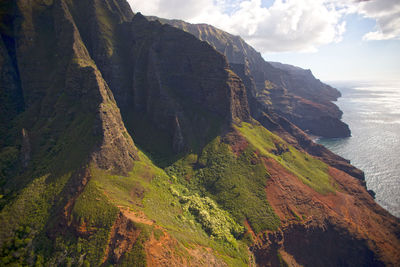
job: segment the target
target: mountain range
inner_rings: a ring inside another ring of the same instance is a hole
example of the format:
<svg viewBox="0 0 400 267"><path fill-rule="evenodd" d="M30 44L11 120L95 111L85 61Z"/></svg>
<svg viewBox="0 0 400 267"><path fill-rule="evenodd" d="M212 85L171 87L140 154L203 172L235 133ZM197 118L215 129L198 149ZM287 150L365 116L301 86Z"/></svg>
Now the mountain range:
<svg viewBox="0 0 400 267"><path fill-rule="evenodd" d="M241 39L208 25L197 25L134 14L126 0L5 0L0 3L0 222L0 259L3 266L314 266L397 266L400 262L400 221L377 204L366 188L363 173L347 161L312 141L309 136L342 137L351 135L348 126L340 121L342 113L333 103L340 95L338 91L314 78L310 71L275 62L266 62L259 53Z"/></svg>

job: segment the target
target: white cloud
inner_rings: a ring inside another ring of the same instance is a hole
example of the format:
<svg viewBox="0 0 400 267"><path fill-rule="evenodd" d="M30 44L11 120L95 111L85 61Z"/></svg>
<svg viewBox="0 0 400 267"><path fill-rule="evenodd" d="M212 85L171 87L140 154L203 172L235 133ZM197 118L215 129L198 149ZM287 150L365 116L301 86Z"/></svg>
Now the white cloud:
<svg viewBox="0 0 400 267"><path fill-rule="evenodd" d="M358 13L364 16L364 17L374 19L377 23L375 31L369 32L363 36L363 40L381 40L396 39L400 39L400 0L376 0L374 1L368 1L360 2L358 8Z"/></svg>
<svg viewBox="0 0 400 267"><path fill-rule="evenodd" d="M160 17L180 19L195 23L208 23L233 34L239 35L261 52L302 51L314 51L322 45L340 41L345 31L346 25L342 18L344 14L355 12L377 21L377 30L364 35L364 39L368 40L389 39L398 38L400 34L400 5L399 0L375 0L364 2L352 2L348 0L276 0L267 7L259 0L145 0L128 0L135 12L139 11L146 15L155 15Z"/></svg>
<svg viewBox="0 0 400 267"><path fill-rule="evenodd" d="M324 1L312 0L289 0L285 1L281 0L277 0L268 8L262 7L261 0L242 1L241 7L238 11L232 14L231 19L230 32L241 35L247 41L263 52L280 51L314 51L318 46L332 42L339 41L346 25L340 21L341 15L339 11L326 5Z"/></svg>
<svg viewBox="0 0 400 267"><path fill-rule="evenodd" d="M200 14L205 13L208 8L214 5L214 0L144 0L128 0L134 12L140 12L145 15L153 15L158 16L163 18L188 20L199 15Z"/></svg>

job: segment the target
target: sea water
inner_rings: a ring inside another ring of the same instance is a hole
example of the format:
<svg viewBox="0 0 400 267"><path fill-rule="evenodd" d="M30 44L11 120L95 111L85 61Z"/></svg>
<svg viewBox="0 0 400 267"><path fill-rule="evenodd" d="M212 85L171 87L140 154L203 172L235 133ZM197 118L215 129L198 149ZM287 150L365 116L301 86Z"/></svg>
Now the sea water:
<svg viewBox="0 0 400 267"><path fill-rule="evenodd" d="M371 189L376 193L376 201L383 207L395 216L400 217L400 82L354 82L352 83L329 83L342 91L342 96L336 103L343 112L343 121L348 124L352 132L352 136L348 138L332 139L317 139L318 143L322 144L335 153L351 161L351 164L364 171L368 190Z"/></svg>

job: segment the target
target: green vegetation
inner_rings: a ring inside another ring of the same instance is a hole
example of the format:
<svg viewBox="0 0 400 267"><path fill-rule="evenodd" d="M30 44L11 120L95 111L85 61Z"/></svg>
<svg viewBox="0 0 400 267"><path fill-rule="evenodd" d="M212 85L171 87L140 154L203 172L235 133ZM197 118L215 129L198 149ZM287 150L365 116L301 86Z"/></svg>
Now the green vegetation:
<svg viewBox="0 0 400 267"><path fill-rule="evenodd" d="M149 83L150 69L158 68L158 63L132 72L131 57L125 56L133 53L131 40L124 42L123 33L118 33L118 14L111 11L110 3L103 1L65 1L78 29L80 34L71 31L70 15L63 17L63 10L54 6L52 0L41 0L20 10L21 26L26 32L21 31L21 42L29 52L21 50L21 75L25 75L24 94L27 111L18 108L0 130L6 141L1 141L0 154L0 265L99 266L104 259L112 230L121 208L144 215L162 229L134 222L134 229L140 233L132 249L122 256L120 264L124 266L146 266L145 244L151 236L161 241L165 232L177 241L176 255L190 259L188 249L211 248L213 253L231 266L248 265L249 257L247 246L253 243L252 235L244 230L243 223L248 221L255 233L280 227L280 220L268 203L265 188L270 175L263 162L263 157L272 158L310 187L323 194L335 191L324 163L298 151L259 125L243 123L235 128L249 144L236 154L220 135L227 121L224 116L204 108L203 104L190 100L184 90L177 90L174 86L162 88L172 100L155 99L151 105L165 105L178 113L185 147L179 155L172 150L174 127L166 124L170 129L161 133L151 118L127 109L124 117L135 140L151 159L141 152L128 176L114 175L89 165L92 151L102 141L102 127L98 113L118 109L108 88L109 99L105 102L99 93L93 72L97 67L93 60L121 67L121 88L135 85L135 97L148 94ZM17 175L20 154L21 128L28 129L31 150L29 166ZM159 53L150 45L163 29L147 36L144 28L144 43L135 48L143 50L135 61L137 65L148 64L150 53ZM75 195L83 185L76 174L86 167L90 169L90 179L79 196ZM94 8L95 24L88 26L86 19L88 8ZM171 74L168 68L163 75L172 80L181 81L180 70ZM0 103L18 104L8 95L1 95ZM4 14L0 7L0 28L4 28ZM196 88L201 91L211 80ZM275 85L266 83L266 89L272 89ZM103 69L101 75L107 76L108 72ZM191 78L201 80L196 73ZM299 216L292 210L293 215L300 221ZM41 68L22 68L37 65ZM53 19L55 10L59 16ZM88 56L85 48L91 49ZM124 131L125 138L131 137Z"/></svg>
<svg viewBox="0 0 400 267"><path fill-rule="evenodd" d="M15 231L13 237L8 239L3 245L1 249L0 258L1 259L0 264L4 266L18 263L22 264L27 262L23 259L29 255L29 249L32 245L32 239L30 235L32 229L28 226L19 226Z"/></svg>
<svg viewBox="0 0 400 267"><path fill-rule="evenodd" d="M236 127L254 148L260 152L262 156L275 159L278 162L286 169L298 177L302 182L321 194L325 194L335 192L335 186L328 173L328 166L321 161L303 152L298 151L293 147L287 144L283 140L260 125L254 125L247 123L242 123L242 127Z"/></svg>
<svg viewBox="0 0 400 267"><path fill-rule="evenodd" d="M262 161L262 157L273 158L287 170L295 175L304 183L318 192L324 194L336 191L327 169L326 164L288 145L284 141L261 126L242 122L242 126L236 128L250 144L237 156L233 154L228 144L222 142L218 136L204 148L199 156L190 154L179 160L166 169L167 173L185 186L191 191L196 192L201 196L209 197L213 199L234 217L237 222L242 223L247 219L256 233L268 229L276 229L280 223L267 201L264 189L269 175Z"/></svg>
<svg viewBox="0 0 400 267"><path fill-rule="evenodd" d="M197 245L214 248L217 256L222 258L232 266L243 266L248 260L248 252L244 243L235 239L240 237L243 228L231 219L227 212L219 208L215 202L208 198L199 197L180 184L175 177L168 176L163 170L156 167L144 154L140 152L141 161L136 161L133 169L127 177L115 175L111 175L104 171L92 168L93 177L91 181L100 191L104 191L114 206L119 206L138 211L143 211L150 218L156 221L157 225L162 226L171 235L179 241L176 253L187 258L191 257L184 248L190 248ZM154 238L161 237L162 232L153 229ZM209 216L205 215L204 210Z"/></svg>
<svg viewBox="0 0 400 267"><path fill-rule="evenodd" d="M110 203L106 196L90 181L86 186L84 192L76 199L74 207L72 211L72 216L75 221L85 224L88 228L95 227L111 227L115 220L118 212L118 209Z"/></svg>
<svg viewBox="0 0 400 267"><path fill-rule="evenodd" d="M172 176L178 177L180 181L193 191L198 191L200 195L208 196L216 201L223 208L231 213L238 223L242 223L246 220L248 220L254 231L258 233L263 230L270 229L276 229L280 223L279 219L274 213L267 201L264 188L269 175L264 166L252 149L248 148L237 157L232 152L229 146L221 141L218 136L202 150L200 157L192 154L182 159L167 169L167 172Z"/></svg>
<svg viewBox="0 0 400 267"><path fill-rule="evenodd" d="M151 183L151 188L143 199L144 211L148 217L154 219L156 223L164 228L186 248L191 248L198 245L212 248L218 257L222 258L229 266L245 266L248 261L248 257L247 246L239 240L234 240L231 230L238 229L242 229L230 217L228 213L219 208L217 204L209 198L209 201L202 197L196 196L194 192L181 185L177 179L173 177L164 176L155 176ZM208 220L197 213L202 209L212 214ZM179 252L185 257L190 257L184 249ZM226 225L221 225L225 221L231 223L230 227ZM185 199L190 198L191 200L180 202L180 198ZM220 238L211 233L219 234ZM227 238L223 237L225 233ZM211 207L207 203L211 203Z"/></svg>
<svg viewBox="0 0 400 267"><path fill-rule="evenodd" d="M56 117L56 121L43 126L40 130L42 135L38 155L33 158L35 170L38 174L47 173L58 173L64 170L74 170L84 163L89 152L100 137L91 135L91 130L94 124L95 116L91 114L80 114L72 120L68 119L63 121L63 117ZM69 100L58 100L62 103ZM66 131L59 131L64 128Z"/></svg>
<svg viewBox="0 0 400 267"><path fill-rule="evenodd" d="M139 153L140 161L135 161L133 169L128 176L115 175L111 175L107 172L99 169L93 168L91 170L93 177L92 181L98 189L104 192L112 203L116 206L131 207L137 207L141 208L143 205L143 199L147 191L151 191L151 181L157 176L164 176L164 179L168 179L162 170L154 166L151 162L143 153Z"/></svg>
<svg viewBox="0 0 400 267"><path fill-rule="evenodd" d="M178 192L175 188L171 186L170 190L173 195L179 198L179 202L183 205L184 211L191 213L202 226L203 229L211 236L228 242L237 247L236 241L234 237L238 237L243 234L244 228L236 223L230 216L227 212L218 208L216 204L213 200L208 197L201 197L197 194L186 196Z"/></svg>
<svg viewBox="0 0 400 267"><path fill-rule="evenodd" d="M103 2L97 2L96 9L95 8L97 19L98 17L99 29L101 34L99 36L104 39L104 44L106 45L106 49L109 57L111 57L112 56L115 44L114 45L115 40L114 35L115 30L114 30L116 22L114 21L113 14L104 5L106 4Z"/></svg>
<svg viewBox="0 0 400 267"><path fill-rule="evenodd" d="M50 219L50 214L52 206L57 202L56 196L60 193L63 187L71 175L68 174L59 178L57 182L50 182L46 176L34 179L28 186L19 193L17 198L2 209L0 215L0 247L0 258L4 264L27 264L29 260L34 262L38 256L34 254L34 244L44 233L42 232Z"/></svg>
<svg viewBox="0 0 400 267"><path fill-rule="evenodd" d="M140 234L135 243L132 249L124 255L122 260L120 264L118 265L129 267L145 267L146 265L146 253L144 247L146 241L150 238L151 232L155 233L154 229L150 229L153 227L143 224L134 223L136 229L140 230Z"/></svg>

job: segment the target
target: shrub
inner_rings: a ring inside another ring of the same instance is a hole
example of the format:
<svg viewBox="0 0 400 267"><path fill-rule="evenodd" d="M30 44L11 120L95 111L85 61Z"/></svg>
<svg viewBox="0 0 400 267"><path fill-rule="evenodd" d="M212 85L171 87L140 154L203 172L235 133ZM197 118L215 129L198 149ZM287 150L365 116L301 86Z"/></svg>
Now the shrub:
<svg viewBox="0 0 400 267"><path fill-rule="evenodd" d="M192 195L188 196L182 196L178 193L174 195L179 198L179 202L183 204L183 208L194 216L197 221L201 224L203 229L210 235L218 239L223 240L236 245L236 242L234 237L238 237L243 234L244 228L238 224L230 217L229 213L219 208L215 202L208 197L201 197L197 194Z"/></svg>

